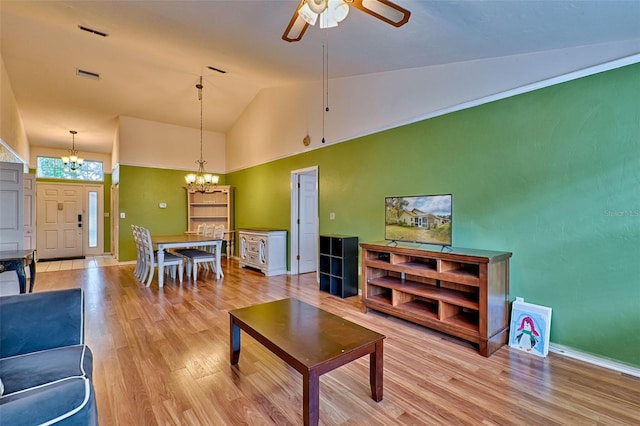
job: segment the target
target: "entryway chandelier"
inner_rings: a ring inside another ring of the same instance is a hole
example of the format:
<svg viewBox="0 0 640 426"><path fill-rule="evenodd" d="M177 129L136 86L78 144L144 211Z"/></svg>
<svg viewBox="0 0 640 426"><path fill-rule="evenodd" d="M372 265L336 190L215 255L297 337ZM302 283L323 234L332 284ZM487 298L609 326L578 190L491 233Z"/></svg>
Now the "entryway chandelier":
<svg viewBox="0 0 640 426"><path fill-rule="evenodd" d="M208 162L203 159L203 126L202 91L203 87L202 82L202 76L200 76L199 83L195 85L198 90L198 98L200 102L200 159L195 162L198 164L198 169L196 173L190 173L185 176L185 180L187 184L187 190L191 192L198 192L203 193L208 192L212 192L218 183L218 176L210 174L205 172L204 165Z"/></svg>
<svg viewBox="0 0 640 426"><path fill-rule="evenodd" d="M75 148L75 136L78 132L74 130L69 130L72 135L72 148L68 150L69 154L68 156L62 156L61 158L64 164L65 170L76 171L82 167L84 159L77 156L78 152Z"/></svg>

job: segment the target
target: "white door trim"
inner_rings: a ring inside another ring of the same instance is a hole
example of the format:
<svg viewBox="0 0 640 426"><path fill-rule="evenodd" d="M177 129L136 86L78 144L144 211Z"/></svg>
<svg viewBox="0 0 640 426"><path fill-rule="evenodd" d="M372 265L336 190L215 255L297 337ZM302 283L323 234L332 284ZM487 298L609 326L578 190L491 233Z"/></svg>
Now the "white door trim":
<svg viewBox="0 0 640 426"><path fill-rule="evenodd" d="M110 211L111 235L111 253L113 257L117 260L119 260L119 219L118 215L119 197L119 184L117 183L111 185L111 207Z"/></svg>
<svg viewBox="0 0 640 426"><path fill-rule="evenodd" d="M291 171L290 186L291 198L290 249L290 273L296 276L299 272L298 258L299 250L299 201L300 203L297 185L298 181L298 176L302 174L314 174L315 180L316 198L319 192L318 165L306 168ZM319 235L319 218L316 222L316 235ZM318 212L320 206L316 202L316 217L319 217ZM318 239L315 246L318 247Z"/></svg>

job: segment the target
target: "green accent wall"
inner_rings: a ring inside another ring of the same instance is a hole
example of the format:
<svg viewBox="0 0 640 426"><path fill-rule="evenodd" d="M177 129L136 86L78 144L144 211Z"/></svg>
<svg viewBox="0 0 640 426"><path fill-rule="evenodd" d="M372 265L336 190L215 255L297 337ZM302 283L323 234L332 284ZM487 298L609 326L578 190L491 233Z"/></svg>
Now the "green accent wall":
<svg viewBox="0 0 640 426"><path fill-rule="evenodd" d="M119 211L113 214L125 213L125 219L119 218L119 261L126 261L135 260L137 256L131 228L132 223L149 228L152 233L161 234L176 234L183 233L187 228L187 206L186 191L184 187L184 171L132 166L120 165L119 196ZM166 203L167 207L163 209L159 208L159 203Z"/></svg>
<svg viewBox="0 0 640 426"><path fill-rule="evenodd" d="M226 183L235 187L236 228L252 226L290 228L290 172L318 165L320 232L356 235L363 241L384 239L384 196L453 193L453 243L459 247L511 251L510 296L553 308L551 342L640 367L640 126L640 65L636 64L345 142L228 174ZM184 214L177 229L185 229ZM329 221L329 212L335 212L335 220Z"/></svg>
<svg viewBox="0 0 640 426"><path fill-rule="evenodd" d="M187 230L187 198L184 179L187 172L179 170L119 165L119 186L118 190L119 204L119 212L112 213L118 215L125 212L125 219L119 218L119 261L126 261L136 260L137 255L131 228L132 223L149 228L152 234L166 235L173 234L181 234ZM221 174L219 184L225 186L225 177ZM159 203L166 203L167 207L163 209L159 207Z"/></svg>

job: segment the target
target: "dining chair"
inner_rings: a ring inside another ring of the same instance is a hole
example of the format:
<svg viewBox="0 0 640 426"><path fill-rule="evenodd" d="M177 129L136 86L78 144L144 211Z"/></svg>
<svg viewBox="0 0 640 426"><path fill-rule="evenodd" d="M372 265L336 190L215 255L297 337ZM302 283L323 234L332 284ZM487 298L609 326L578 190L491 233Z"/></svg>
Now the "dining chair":
<svg viewBox="0 0 640 426"><path fill-rule="evenodd" d="M149 260L149 256L145 248L146 228L136 225L132 225L132 229L137 252L137 258L136 267L134 271L134 274L139 281L143 283L146 281L150 271Z"/></svg>
<svg viewBox="0 0 640 426"><path fill-rule="evenodd" d="M155 269L158 265L157 258L157 254L153 249L151 234L147 228L141 228L141 238L144 258L146 266L145 269L144 277L148 276L146 286L149 287L153 278ZM183 274L184 260L182 256L178 256L171 253L165 252L164 255L164 271L158 271L158 274L165 273L168 271L167 267L171 267L171 276L175 281L176 275L176 269L178 273L179 281L183 282ZM144 282L144 278L140 280Z"/></svg>
<svg viewBox="0 0 640 426"><path fill-rule="evenodd" d="M208 236L212 235L214 227L214 225L212 224L204 223L198 225L196 232L197 235ZM206 251L208 247L204 246L193 246L188 248L188 249L193 248L204 250ZM184 249L180 249L175 251L179 252L181 250L186 250Z"/></svg>
<svg viewBox="0 0 640 426"><path fill-rule="evenodd" d="M146 271L146 267L143 247L142 246L141 234L141 230L139 226L132 224L131 226L135 244L136 248L137 256L136 267L134 271L134 275L141 281L144 281L143 277L143 273Z"/></svg>
<svg viewBox="0 0 640 426"><path fill-rule="evenodd" d="M221 270L218 274L218 267L216 259L218 242L211 247L215 248L212 250L208 250L206 248L191 248L178 250L175 252L184 257L187 261L187 277L190 277L193 273L193 282L197 281L198 265L202 263L204 267L209 267L206 265L211 265L214 272L216 272L217 276L221 276ZM215 238L221 238L224 234L224 225L222 225L222 236L218 236L219 234L214 234L216 227L213 225L207 225L207 229L205 231L205 235L211 235Z"/></svg>
<svg viewBox="0 0 640 426"><path fill-rule="evenodd" d="M224 239L225 232L225 228L224 224L215 227L214 236L218 240L214 246L212 246L212 252L217 255L217 259L221 258L222 252L222 246ZM222 277L224 276L220 263L219 265L216 260L212 264L215 272Z"/></svg>
<svg viewBox="0 0 640 426"><path fill-rule="evenodd" d="M202 224L198 224L196 230L196 234L200 235L204 234L204 230L206 225L205 223L200 223Z"/></svg>

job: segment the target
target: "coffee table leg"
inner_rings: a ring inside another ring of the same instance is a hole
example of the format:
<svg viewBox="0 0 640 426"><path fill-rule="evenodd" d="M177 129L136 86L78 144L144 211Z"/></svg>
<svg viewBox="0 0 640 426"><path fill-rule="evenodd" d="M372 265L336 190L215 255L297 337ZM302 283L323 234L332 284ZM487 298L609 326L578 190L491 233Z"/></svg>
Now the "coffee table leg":
<svg viewBox="0 0 640 426"><path fill-rule="evenodd" d="M315 371L310 371L303 375L303 420L305 426L316 426L319 422L319 376Z"/></svg>
<svg viewBox="0 0 640 426"><path fill-rule="evenodd" d="M235 365L238 364L240 355L240 343L241 330L239 326L235 324L233 317L230 317L230 357L231 365Z"/></svg>
<svg viewBox="0 0 640 426"><path fill-rule="evenodd" d="M370 382L372 395L372 399L377 402L381 401L383 398L383 339L375 343L375 350L370 355Z"/></svg>

